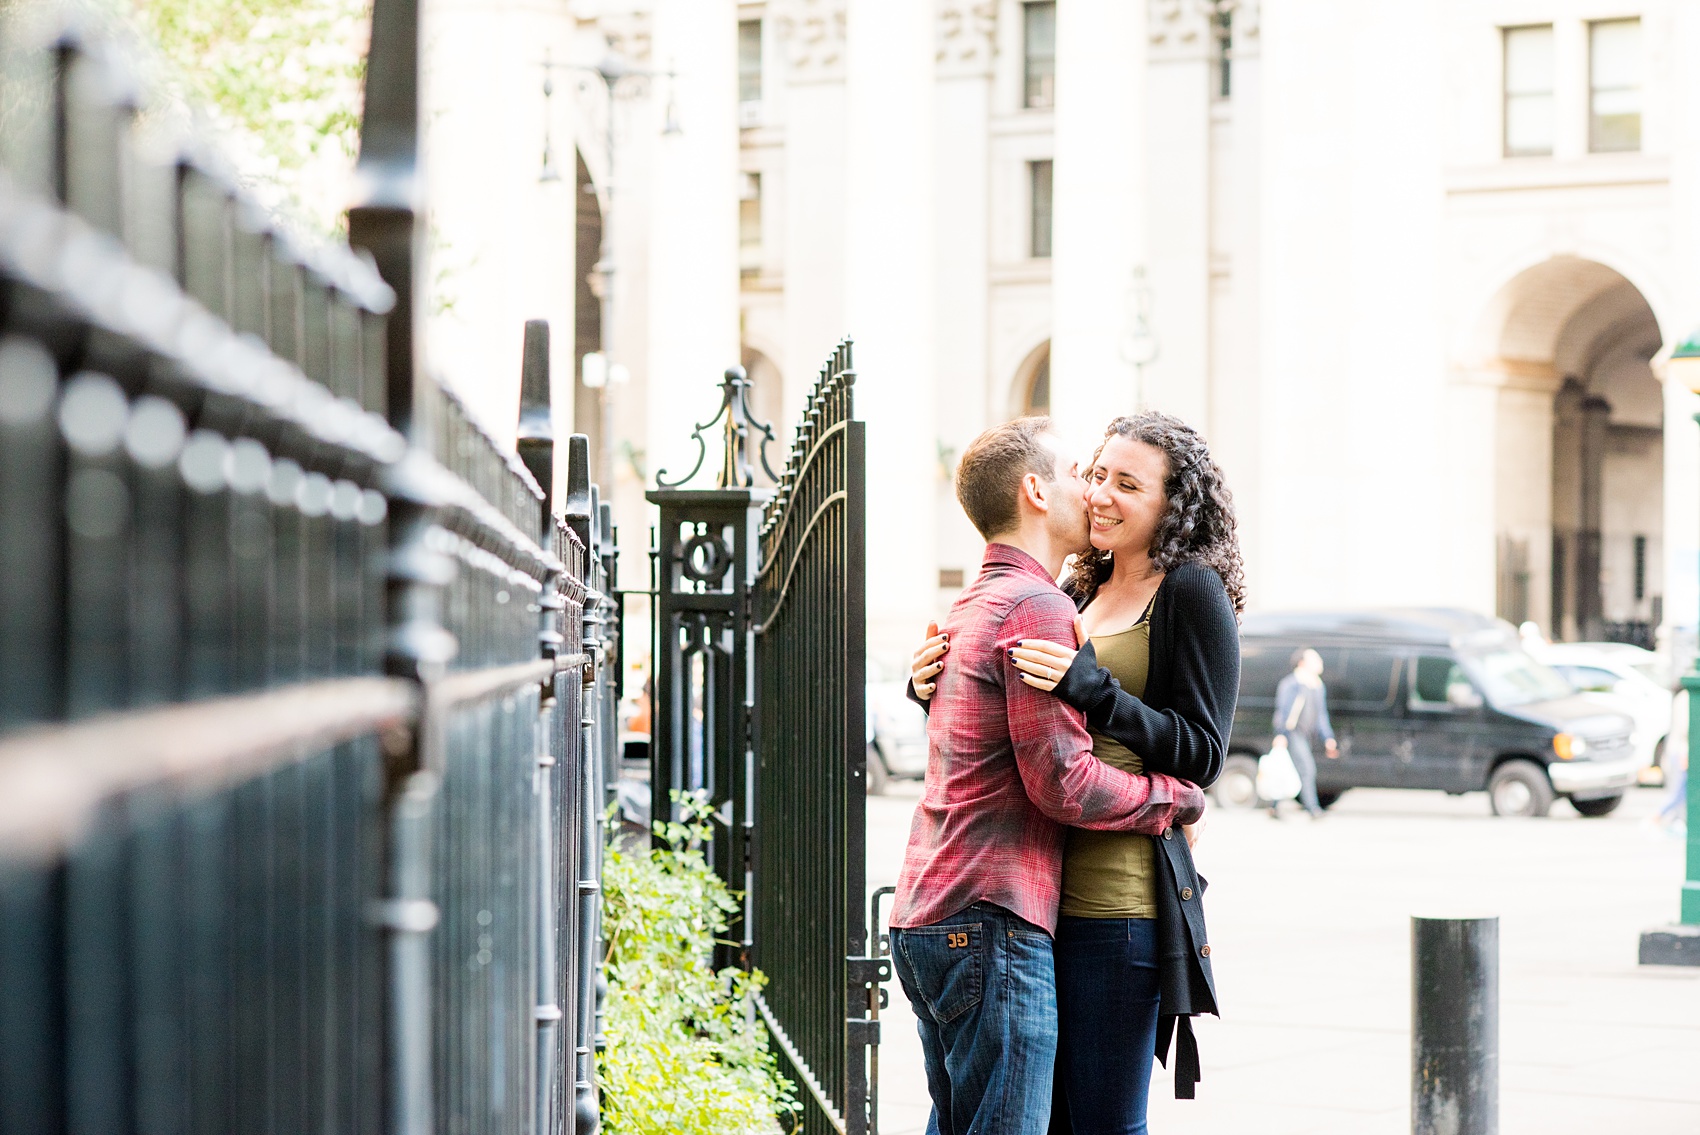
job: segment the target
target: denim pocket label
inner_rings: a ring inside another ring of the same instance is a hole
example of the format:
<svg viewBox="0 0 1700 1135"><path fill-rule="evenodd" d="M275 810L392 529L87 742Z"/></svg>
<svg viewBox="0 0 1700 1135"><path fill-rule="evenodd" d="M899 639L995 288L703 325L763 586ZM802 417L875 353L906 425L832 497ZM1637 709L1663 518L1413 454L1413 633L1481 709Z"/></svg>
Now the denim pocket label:
<svg viewBox="0 0 1700 1135"><path fill-rule="evenodd" d="M940 1023L951 1021L978 1004L982 999L984 963L981 956L987 944L983 924L974 923L904 929L901 938L901 947L919 993L934 1020Z"/></svg>

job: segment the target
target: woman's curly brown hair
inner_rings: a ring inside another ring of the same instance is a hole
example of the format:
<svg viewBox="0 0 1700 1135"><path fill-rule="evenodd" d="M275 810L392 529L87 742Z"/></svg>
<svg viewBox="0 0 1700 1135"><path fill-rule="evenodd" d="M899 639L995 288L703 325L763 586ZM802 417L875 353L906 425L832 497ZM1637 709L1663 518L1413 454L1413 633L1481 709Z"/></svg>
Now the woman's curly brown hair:
<svg viewBox="0 0 1700 1135"><path fill-rule="evenodd" d="M1190 562L1214 569L1223 581L1237 616L1245 610L1245 582L1232 494L1200 433L1179 419L1151 409L1130 417L1118 417L1111 423L1092 460L1095 466L1106 442L1117 436L1146 443L1165 453L1168 471L1163 486L1168 505L1154 532L1150 553L1154 568L1165 573ZM1062 587L1076 601L1089 601L1112 571L1111 552L1094 549L1077 558Z"/></svg>

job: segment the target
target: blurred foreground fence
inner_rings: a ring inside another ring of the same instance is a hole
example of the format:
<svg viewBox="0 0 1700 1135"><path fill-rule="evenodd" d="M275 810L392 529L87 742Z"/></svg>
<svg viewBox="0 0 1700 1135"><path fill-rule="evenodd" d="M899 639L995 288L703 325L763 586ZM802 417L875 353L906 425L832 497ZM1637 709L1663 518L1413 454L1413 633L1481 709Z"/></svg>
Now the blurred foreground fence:
<svg viewBox="0 0 1700 1135"><path fill-rule="evenodd" d="M361 158L369 195L349 216L354 251L305 248L271 226L210 162L188 148L150 161L132 139L137 103L105 47L70 34L5 46L0 128L0 1132L583 1132L594 1126L600 856L616 695L613 532L589 482L585 439L571 439L562 517L553 514L547 325L527 325L518 457L484 435L452 395L417 369L412 290L416 22L410 6L378 2Z"/></svg>

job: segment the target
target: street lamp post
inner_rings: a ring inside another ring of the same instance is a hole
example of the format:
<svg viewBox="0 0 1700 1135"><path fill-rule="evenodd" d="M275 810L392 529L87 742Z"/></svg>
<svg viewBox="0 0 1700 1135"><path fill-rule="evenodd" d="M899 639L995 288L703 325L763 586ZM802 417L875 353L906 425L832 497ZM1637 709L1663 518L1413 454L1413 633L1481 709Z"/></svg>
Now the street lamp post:
<svg viewBox="0 0 1700 1135"><path fill-rule="evenodd" d="M1690 774L1687 794L1686 871L1680 899L1680 923L1647 931L1641 936L1640 961L1644 964L1675 964L1700 966L1700 795L1694 791L1693 778ZM1691 391L1700 395L1700 329L1676 347L1668 363L1667 381L1679 381ZM1688 730L1689 773L1693 772L1693 755L1700 750L1700 712L1694 712L1700 704L1700 659L1695 659L1682 679L1682 686L1689 700ZM1700 424L1700 413L1694 419Z"/></svg>

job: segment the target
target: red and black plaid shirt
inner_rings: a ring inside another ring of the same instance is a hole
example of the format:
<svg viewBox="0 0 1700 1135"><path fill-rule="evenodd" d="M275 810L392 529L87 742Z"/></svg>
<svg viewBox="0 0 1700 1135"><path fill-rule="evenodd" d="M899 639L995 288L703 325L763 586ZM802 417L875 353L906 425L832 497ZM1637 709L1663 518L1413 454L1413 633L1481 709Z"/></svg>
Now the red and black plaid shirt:
<svg viewBox="0 0 1700 1135"><path fill-rule="evenodd" d="M1054 934L1056 928L1065 826L1156 834L1176 823L1193 823L1202 812L1203 794L1195 786L1162 774L1135 777L1093 758L1083 715L1054 696L1021 683L1008 651L1024 638L1073 643L1075 608L1037 561L1017 548L995 543L987 548L979 578L958 598L945 625L951 647L929 708L929 760L923 798L915 813L890 924L899 928L932 925L980 900L995 903Z"/></svg>

